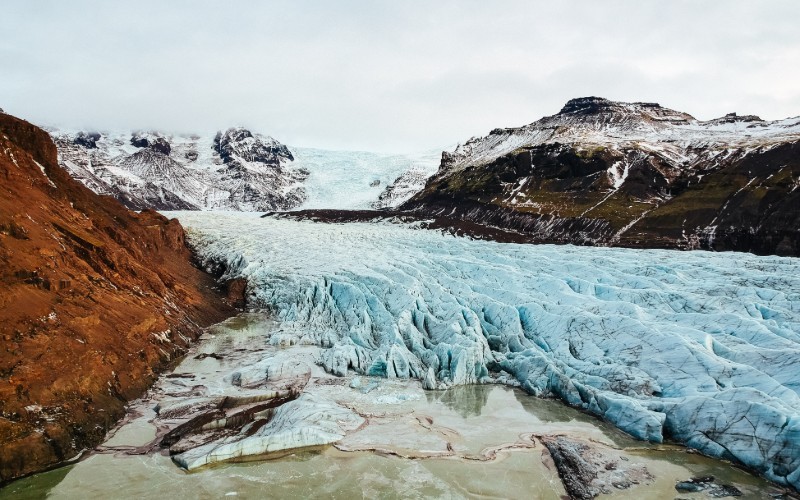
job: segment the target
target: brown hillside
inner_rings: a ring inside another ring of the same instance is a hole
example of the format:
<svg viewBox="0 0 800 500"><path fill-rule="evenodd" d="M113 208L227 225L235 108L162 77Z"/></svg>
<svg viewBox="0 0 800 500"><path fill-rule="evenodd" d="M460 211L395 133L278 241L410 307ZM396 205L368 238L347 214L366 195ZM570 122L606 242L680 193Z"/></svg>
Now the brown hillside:
<svg viewBox="0 0 800 500"><path fill-rule="evenodd" d="M123 414L125 402L142 394L160 370L181 354L203 326L222 319L232 311L216 296L211 278L192 266L181 225L150 210L137 214L124 208L112 198L98 196L73 179L58 166L56 148L46 132L22 120L0 113L0 347L0 483L43 469L70 458L99 442L108 428Z"/></svg>

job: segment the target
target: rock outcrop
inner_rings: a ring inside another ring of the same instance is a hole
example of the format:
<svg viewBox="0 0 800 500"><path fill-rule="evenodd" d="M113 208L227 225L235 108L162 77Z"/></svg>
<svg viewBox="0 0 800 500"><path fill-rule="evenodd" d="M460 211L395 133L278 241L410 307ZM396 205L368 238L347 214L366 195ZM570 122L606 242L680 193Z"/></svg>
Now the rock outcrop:
<svg viewBox="0 0 800 500"><path fill-rule="evenodd" d="M704 122L653 103L623 103L592 97L570 100L559 113L520 128L494 129L487 137L471 139L451 153L443 153L440 168L421 191L399 208L429 215L443 215L532 235L535 241L628 247L730 250L800 256L800 118L771 122L734 114Z"/></svg>
<svg viewBox="0 0 800 500"><path fill-rule="evenodd" d="M199 333L202 326L219 320L232 312L213 291L213 280L193 266L181 225L152 211L130 212L113 199L93 193L59 167L56 147L46 132L22 120L4 114L0 116L0 273L0 467L0 483L59 464L100 442L106 432L124 412L125 402L138 396L152 383L158 371L171 363ZM76 138L85 150L100 139L90 133Z"/></svg>
<svg viewBox="0 0 800 500"><path fill-rule="evenodd" d="M654 478L644 465L638 464L630 464L627 458L616 450L598 443L571 438L563 435L556 436L538 436L548 453L556 468L570 499L579 500L590 500L602 494L611 494L615 490L625 490L639 484L652 482Z"/></svg>

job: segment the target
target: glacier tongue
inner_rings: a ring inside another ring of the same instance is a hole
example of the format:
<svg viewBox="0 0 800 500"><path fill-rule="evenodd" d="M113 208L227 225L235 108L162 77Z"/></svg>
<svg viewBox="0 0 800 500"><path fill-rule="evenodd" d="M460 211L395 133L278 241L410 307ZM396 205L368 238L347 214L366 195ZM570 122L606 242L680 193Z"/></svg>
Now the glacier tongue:
<svg viewBox="0 0 800 500"><path fill-rule="evenodd" d="M246 277L250 307L272 310L281 321L280 331L270 339L277 344L309 343L325 347L320 362L329 372L342 375L351 370L361 374L423 379L426 388L496 381L517 384L533 395L558 397L607 419L634 436L651 441L673 438L714 456L738 461L779 482L800 486L800 263L799 259L733 254L503 244L468 240L399 224L326 224L259 218L251 214L189 213L177 213L206 267L224 267L224 279Z"/></svg>

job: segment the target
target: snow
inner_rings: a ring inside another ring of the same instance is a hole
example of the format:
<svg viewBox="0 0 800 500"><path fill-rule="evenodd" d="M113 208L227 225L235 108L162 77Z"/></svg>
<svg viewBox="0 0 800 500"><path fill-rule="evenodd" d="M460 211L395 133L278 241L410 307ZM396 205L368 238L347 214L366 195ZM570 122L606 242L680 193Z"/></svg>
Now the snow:
<svg viewBox="0 0 800 500"><path fill-rule="evenodd" d="M622 186L628 175L629 171L629 163L626 161L620 173L620 163L624 163L619 161L609 167L608 172L610 176L613 183L613 187L615 190Z"/></svg>
<svg viewBox="0 0 800 500"><path fill-rule="evenodd" d="M635 437L658 442L669 436L713 456L739 461L778 482L800 486L800 259L742 254L504 244L464 239L403 225L371 223L338 225L259 218L249 214L176 212L205 266L225 266L225 278L246 277L249 306L273 311L281 323L272 339L273 345L312 344L324 347L319 363L331 373L422 379L426 388L489 382L518 384L530 394L555 397L607 419ZM324 439L314 432L309 442Z"/></svg>
<svg viewBox="0 0 800 500"><path fill-rule="evenodd" d="M232 128L220 133L228 157L224 159L215 147L216 136L175 135L152 132L114 132L102 133L94 148L86 148L73 143L79 133L54 130L50 131L59 151L59 162L71 175L99 194L124 193L143 206L152 206L155 200L168 206L191 207L208 210L271 210L293 208L306 199L301 182L308 175L301 170L293 167L287 149L273 138L237 128ZM170 146L169 156L148 148L131 145L131 138L153 141L157 139L165 140ZM156 202L156 208L164 207Z"/></svg>
<svg viewBox="0 0 800 500"><path fill-rule="evenodd" d="M47 180L49 185L54 188L56 188L56 186L46 173L45 167L35 160L33 160Z"/></svg>

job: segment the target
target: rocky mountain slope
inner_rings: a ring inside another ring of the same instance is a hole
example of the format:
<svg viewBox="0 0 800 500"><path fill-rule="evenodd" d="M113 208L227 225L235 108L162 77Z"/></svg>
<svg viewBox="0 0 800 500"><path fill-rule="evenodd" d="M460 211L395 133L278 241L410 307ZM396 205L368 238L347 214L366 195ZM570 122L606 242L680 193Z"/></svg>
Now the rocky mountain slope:
<svg viewBox="0 0 800 500"><path fill-rule="evenodd" d="M180 355L189 342L198 335L201 325L215 322L232 312L215 294L211 278L192 266L181 225L152 211L131 212L111 198L96 195L59 168L56 148L46 132L20 119L0 114L0 271L0 483L59 463L98 443L124 411L125 402L139 396L155 379L155 373ZM163 154L154 148L145 154Z"/></svg>
<svg viewBox="0 0 800 500"><path fill-rule="evenodd" d="M591 245L727 250L800 256L800 117L771 122L752 116L727 115L711 121L697 121L693 116L651 103L621 103L595 97L571 99L560 112L523 127L493 130L487 137L471 139L451 152L443 153L440 168L421 191L399 208L429 215L442 215L521 232L543 242L562 242Z"/></svg>
<svg viewBox="0 0 800 500"><path fill-rule="evenodd" d="M305 201L307 194L302 184L308 175L307 170L292 167L293 156L287 147L271 137L255 134L244 128L231 128L210 137L168 135L155 132L148 133L116 134L51 132L59 153L59 164L75 178L97 193L112 195L131 209L196 209L258 211L290 209Z"/></svg>

